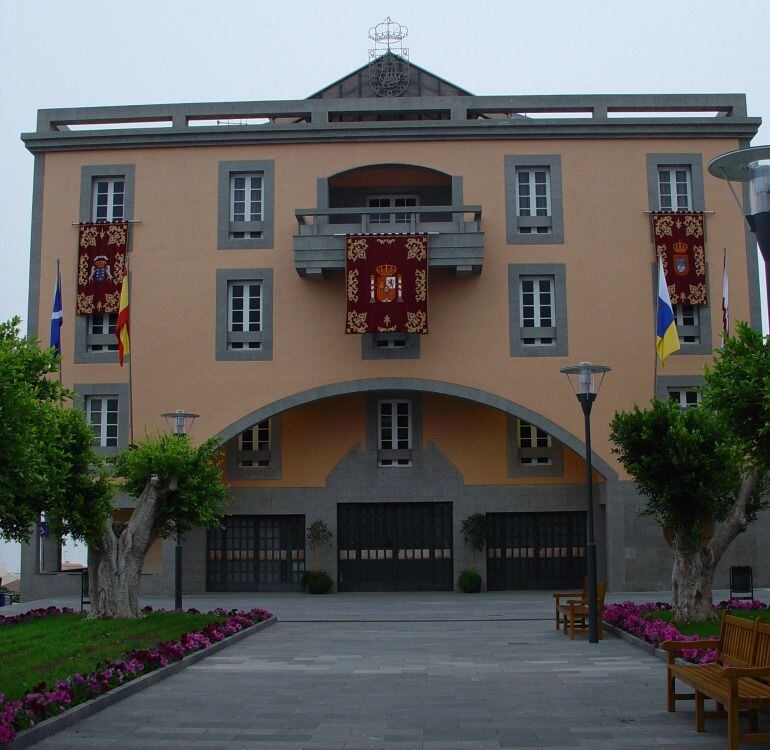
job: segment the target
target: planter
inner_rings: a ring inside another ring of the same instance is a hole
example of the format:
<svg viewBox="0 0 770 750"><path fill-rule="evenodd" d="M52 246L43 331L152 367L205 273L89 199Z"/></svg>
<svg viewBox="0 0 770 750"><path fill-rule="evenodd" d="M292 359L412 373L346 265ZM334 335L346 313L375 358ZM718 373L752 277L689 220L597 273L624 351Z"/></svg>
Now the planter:
<svg viewBox="0 0 770 750"><path fill-rule="evenodd" d="M482 579L480 575L474 571L468 570L463 570L458 579L458 585L461 590L466 593L478 593L481 591Z"/></svg>
<svg viewBox="0 0 770 750"><path fill-rule="evenodd" d="M326 594L332 589L333 582L329 575L324 571L307 571L302 575L301 584L310 594Z"/></svg>

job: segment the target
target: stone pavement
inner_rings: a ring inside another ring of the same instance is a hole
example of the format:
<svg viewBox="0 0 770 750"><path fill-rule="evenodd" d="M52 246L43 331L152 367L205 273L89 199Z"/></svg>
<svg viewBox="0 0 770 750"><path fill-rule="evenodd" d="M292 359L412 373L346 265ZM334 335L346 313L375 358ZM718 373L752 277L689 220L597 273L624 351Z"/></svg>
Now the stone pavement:
<svg viewBox="0 0 770 750"><path fill-rule="evenodd" d="M218 595L214 604L267 607L277 614L280 622L34 746L43 750L188 748L192 750L488 750L492 748L537 748L646 749L656 746L725 750L726 723L712 719L705 734L696 734L692 706L670 715L665 709L664 662L612 635L594 646L584 639L571 642L553 629L550 596L545 592L508 592L473 596L457 594L365 594L318 597L295 595ZM185 606L201 606L203 597L188 597Z"/></svg>

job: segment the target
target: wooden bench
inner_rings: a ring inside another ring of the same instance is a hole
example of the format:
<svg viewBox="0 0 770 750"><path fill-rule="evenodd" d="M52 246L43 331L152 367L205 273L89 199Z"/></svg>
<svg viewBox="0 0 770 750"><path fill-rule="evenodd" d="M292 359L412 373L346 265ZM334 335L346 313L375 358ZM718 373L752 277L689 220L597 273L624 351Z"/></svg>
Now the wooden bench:
<svg viewBox="0 0 770 750"><path fill-rule="evenodd" d="M574 640L576 631L587 631L589 626L589 603L588 584L586 579L584 583L583 592L563 593L554 593L556 613L556 628L562 627L565 636L569 630L570 639ZM604 638L603 617L604 602L607 588L607 581L597 583L597 610L599 638Z"/></svg>
<svg viewBox="0 0 770 750"><path fill-rule="evenodd" d="M677 700L695 700L696 731L705 732L705 718L720 717L728 719L728 750L739 750L739 743L770 743L770 732L758 732L758 711L770 709L770 663L770 625L725 614L722 620L719 640L681 641L666 641L660 645L667 653L667 705L669 713L675 711ZM717 649L717 660L709 664L694 664L676 663L676 653L691 649L702 650ZM749 712L749 732L740 732L740 712ZM676 679L694 688L695 693L676 693ZM717 710L708 712L704 710L705 697L715 700Z"/></svg>

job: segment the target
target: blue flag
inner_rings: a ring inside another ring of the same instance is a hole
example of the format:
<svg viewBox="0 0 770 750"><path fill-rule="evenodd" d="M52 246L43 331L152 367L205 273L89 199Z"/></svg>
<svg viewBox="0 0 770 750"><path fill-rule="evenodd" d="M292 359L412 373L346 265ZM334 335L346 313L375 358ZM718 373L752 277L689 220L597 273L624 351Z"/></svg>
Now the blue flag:
<svg viewBox="0 0 770 750"><path fill-rule="evenodd" d="M50 347L55 348L57 355L61 356L61 327L63 324L62 301L61 294L61 280L58 259L57 260L57 278L54 293L52 314L51 318L50 341Z"/></svg>

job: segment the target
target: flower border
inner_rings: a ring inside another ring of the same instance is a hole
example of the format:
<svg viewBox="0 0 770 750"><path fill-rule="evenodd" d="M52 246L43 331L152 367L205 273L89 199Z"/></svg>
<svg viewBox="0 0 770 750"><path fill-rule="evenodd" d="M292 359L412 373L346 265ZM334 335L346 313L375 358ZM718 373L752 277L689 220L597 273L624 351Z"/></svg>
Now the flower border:
<svg viewBox="0 0 770 750"><path fill-rule="evenodd" d="M59 716L66 710L102 695L115 688L159 669L181 661L188 655L209 647L261 622L271 619L273 615L265 609L257 608L245 612L235 609L216 608L208 614L229 617L225 622L212 624L182 636L178 641L161 642L149 648L129 651L117 660L99 665L98 669L87 675L78 674L56 682L54 689L28 693L23 699L8 701L0 693L0 745L6 745L14 740L18 732L32 727L49 718ZM49 607L45 609L37 609L9 617L0 616L0 627L45 617L76 613L72 608ZM166 610L144 607L143 612ZM200 610L188 609L189 614L201 614Z"/></svg>

